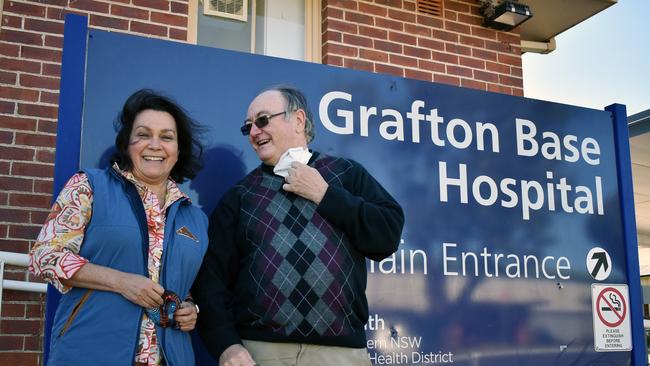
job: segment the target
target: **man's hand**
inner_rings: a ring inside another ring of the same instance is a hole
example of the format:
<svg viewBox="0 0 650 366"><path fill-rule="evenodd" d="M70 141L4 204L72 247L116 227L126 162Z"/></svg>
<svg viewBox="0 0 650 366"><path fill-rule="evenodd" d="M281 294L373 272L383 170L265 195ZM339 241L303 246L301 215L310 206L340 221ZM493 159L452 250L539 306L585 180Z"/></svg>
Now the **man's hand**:
<svg viewBox="0 0 650 366"><path fill-rule="evenodd" d="M323 198L328 188L328 185L317 170L304 164L294 161L288 171L288 175L285 179L285 183L282 188L286 191L291 192L315 203L318 205Z"/></svg>
<svg viewBox="0 0 650 366"><path fill-rule="evenodd" d="M197 310L194 304L190 302L182 302L180 308L175 311L174 315L174 319L178 324L179 329L183 331L188 332L194 329L196 323L197 317Z"/></svg>
<svg viewBox="0 0 650 366"><path fill-rule="evenodd" d="M219 366L252 366L256 365L256 363L246 348L240 344L233 344L224 351L219 358Z"/></svg>

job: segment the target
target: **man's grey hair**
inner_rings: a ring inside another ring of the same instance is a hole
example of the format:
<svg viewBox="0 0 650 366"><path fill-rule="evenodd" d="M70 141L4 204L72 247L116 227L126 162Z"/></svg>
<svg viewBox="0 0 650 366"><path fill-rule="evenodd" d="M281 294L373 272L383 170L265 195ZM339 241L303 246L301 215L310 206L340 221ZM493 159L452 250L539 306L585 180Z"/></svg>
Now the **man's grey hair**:
<svg viewBox="0 0 650 366"><path fill-rule="evenodd" d="M302 92L295 88L287 86L274 86L264 90L265 91L278 91L284 97L286 104L285 110L288 116L299 109L303 110L305 114L305 128L304 133L308 144L315 138L314 124L312 114L307 102L306 98Z"/></svg>

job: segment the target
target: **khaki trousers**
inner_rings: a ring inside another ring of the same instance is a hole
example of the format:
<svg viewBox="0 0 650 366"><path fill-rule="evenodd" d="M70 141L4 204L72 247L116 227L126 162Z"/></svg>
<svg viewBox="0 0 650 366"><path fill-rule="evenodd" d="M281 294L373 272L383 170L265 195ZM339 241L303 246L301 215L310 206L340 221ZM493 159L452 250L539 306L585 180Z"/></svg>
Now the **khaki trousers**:
<svg viewBox="0 0 650 366"><path fill-rule="evenodd" d="M247 340L242 340L245 347L250 353L258 365L263 366L372 366L367 351L365 348L352 348L292 343L282 343L266 342Z"/></svg>

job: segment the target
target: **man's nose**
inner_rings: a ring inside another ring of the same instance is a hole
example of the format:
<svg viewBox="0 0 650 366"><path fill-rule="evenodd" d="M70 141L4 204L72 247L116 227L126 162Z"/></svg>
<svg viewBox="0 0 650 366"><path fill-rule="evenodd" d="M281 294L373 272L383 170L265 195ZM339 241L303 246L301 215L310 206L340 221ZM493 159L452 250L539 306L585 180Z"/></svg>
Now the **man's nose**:
<svg viewBox="0 0 650 366"><path fill-rule="evenodd" d="M250 135L253 136L258 134L262 132L262 130L254 123L252 123L251 126Z"/></svg>

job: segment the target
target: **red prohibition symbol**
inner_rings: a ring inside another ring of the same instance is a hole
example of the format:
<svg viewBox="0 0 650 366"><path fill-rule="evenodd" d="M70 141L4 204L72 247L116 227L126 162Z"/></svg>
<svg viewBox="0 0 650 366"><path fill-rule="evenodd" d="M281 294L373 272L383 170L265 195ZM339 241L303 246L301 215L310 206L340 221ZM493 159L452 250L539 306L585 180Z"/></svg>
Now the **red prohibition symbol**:
<svg viewBox="0 0 650 366"><path fill-rule="evenodd" d="M625 318L627 309L625 300L621 293L616 289L612 287L607 287L600 292L597 298L596 304L597 308L597 314L602 323L609 327L613 328L619 326ZM612 321L605 319L603 312L612 312L614 320ZM612 295L608 298L605 296L608 292Z"/></svg>

